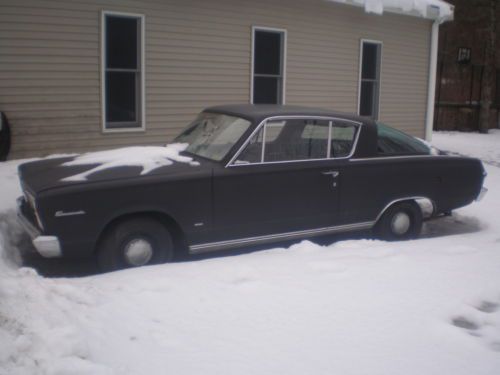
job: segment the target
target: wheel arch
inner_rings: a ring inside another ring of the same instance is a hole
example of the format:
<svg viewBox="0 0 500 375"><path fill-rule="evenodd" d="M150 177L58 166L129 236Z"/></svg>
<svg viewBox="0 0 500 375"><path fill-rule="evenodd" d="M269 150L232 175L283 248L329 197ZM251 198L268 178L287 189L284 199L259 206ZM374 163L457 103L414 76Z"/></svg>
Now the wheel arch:
<svg viewBox="0 0 500 375"><path fill-rule="evenodd" d="M434 201L430 198L423 196L412 196L410 197L404 197L393 200L386 205L380 212L374 222L374 226L378 223L388 209L397 204L404 202L412 202L416 204L420 209L422 213L422 217L425 218L432 217L436 212L436 205Z"/></svg>
<svg viewBox="0 0 500 375"><path fill-rule="evenodd" d="M159 222L168 230L172 237L174 248L174 256L181 256L187 254L187 245L184 232L178 222L170 215L164 212L156 210L139 210L119 214L107 221L100 231L95 244L94 253L98 250L100 242L101 242L105 234L112 228L119 224L132 218L143 217L153 218Z"/></svg>

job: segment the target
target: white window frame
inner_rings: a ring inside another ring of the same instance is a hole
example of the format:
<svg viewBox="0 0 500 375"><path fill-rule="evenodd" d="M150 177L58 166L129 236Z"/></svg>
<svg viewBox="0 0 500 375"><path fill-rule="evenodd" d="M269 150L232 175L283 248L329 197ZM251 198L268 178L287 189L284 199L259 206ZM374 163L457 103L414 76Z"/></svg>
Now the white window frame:
<svg viewBox="0 0 500 375"><path fill-rule="evenodd" d="M140 132L144 132L146 129L146 121L145 98L146 98L145 83L145 15L143 14L102 10L101 15L101 83L101 124L103 133L117 133ZM106 73L106 24L105 26L106 16L128 17L138 19L140 23L140 62L140 104L139 102L140 116L139 120L141 126L132 128L107 128L106 125Z"/></svg>
<svg viewBox="0 0 500 375"><path fill-rule="evenodd" d="M361 95L362 73L363 51L363 43L369 43L376 44L380 45L380 56L379 71L378 94L378 98L377 115L375 120L381 119L381 112L382 90L382 74L383 52L383 42L379 40L367 39L360 39L359 60L358 85L358 97L357 110L358 116L360 113Z"/></svg>
<svg viewBox="0 0 500 375"><path fill-rule="evenodd" d="M276 28L260 26L252 26L252 33L251 54L250 91L250 104L254 104L253 102L254 90L254 65L255 43L255 37L256 31L266 31L282 33L283 37L282 64L282 72L281 103L277 103L283 105L286 103L286 72L287 50L287 30L285 29Z"/></svg>

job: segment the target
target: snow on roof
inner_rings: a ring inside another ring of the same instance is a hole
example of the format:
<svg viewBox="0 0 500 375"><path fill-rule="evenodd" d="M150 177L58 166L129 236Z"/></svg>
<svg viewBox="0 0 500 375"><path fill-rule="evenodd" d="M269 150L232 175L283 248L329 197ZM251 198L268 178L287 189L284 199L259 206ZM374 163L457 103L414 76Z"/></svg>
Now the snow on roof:
<svg viewBox="0 0 500 375"><path fill-rule="evenodd" d="M188 145L181 143L173 143L163 147L157 146L135 146L97 152L88 153L77 156L72 160L61 164L64 166L98 165L97 166L77 175L64 178L63 181L79 181L86 180L88 176L99 171L115 167L130 166L142 167L141 175L147 174L155 169L173 164L173 161L188 163L191 165L200 165L190 157L180 155L179 153L185 150Z"/></svg>
<svg viewBox="0 0 500 375"><path fill-rule="evenodd" d="M341 3L355 6L364 7L366 13L373 13L381 15L386 11L388 12L418 16L430 19L434 19L443 22L453 19L454 6L441 0L326 0L334 2Z"/></svg>

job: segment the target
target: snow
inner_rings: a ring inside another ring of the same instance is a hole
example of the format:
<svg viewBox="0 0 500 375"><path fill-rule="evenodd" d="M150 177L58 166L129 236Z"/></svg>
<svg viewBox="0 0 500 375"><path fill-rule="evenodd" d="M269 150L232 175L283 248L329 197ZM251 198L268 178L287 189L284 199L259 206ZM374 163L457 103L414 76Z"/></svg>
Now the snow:
<svg viewBox="0 0 500 375"><path fill-rule="evenodd" d="M443 132L433 132L433 142L437 147L442 148L454 153L471 156L475 156L480 158L486 163L493 165L500 166L500 129L490 129L489 134L473 133Z"/></svg>
<svg viewBox="0 0 500 375"><path fill-rule="evenodd" d="M61 165L66 166L98 165L86 171L63 179L65 181L84 181L89 176L97 172L111 168L126 166L137 166L142 168L141 175L146 174L158 168L173 164L173 161L188 163L192 165L199 165L192 158L178 154L187 148L187 144L176 143L170 144L163 147L155 146L135 146L97 152L88 153L77 156L72 160Z"/></svg>
<svg viewBox="0 0 500 375"><path fill-rule="evenodd" d="M430 18L434 18L429 13L429 8L437 10L439 12L438 19L442 21L453 19L454 7L444 1L438 0L328 0L334 2L360 6L364 8L365 12L382 15L384 11L411 14L417 14L423 17Z"/></svg>
<svg viewBox="0 0 500 375"><path fill-rule="evenodd" d="M434 145L439 148L479 156L488 162L486 186L490 189L484 200L457 211L452 217L427 223L422 239L405 242L388 242L365 239L342 240L320 244L304 241L292 245L232 256L222 256L77 278L50 278L40 276L34 269L19 266L13 254L22 250L13 216L16 196L20 194L15 167L19 161L0 164L1 195L0 262L0 375L35 374L59 375L116 374L265 374L420 375L424 374L495 375L500 373L500 209L500 170L497 144L500 134L496 131L489 135L440 133L434 135Z"/></svg>

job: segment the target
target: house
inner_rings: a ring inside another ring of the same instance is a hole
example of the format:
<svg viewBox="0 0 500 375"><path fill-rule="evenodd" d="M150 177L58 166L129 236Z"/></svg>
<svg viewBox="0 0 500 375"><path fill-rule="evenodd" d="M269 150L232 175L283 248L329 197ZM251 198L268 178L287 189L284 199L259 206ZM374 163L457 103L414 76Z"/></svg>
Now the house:
<svg viewBox="0 0 500 375"><path fill-rule="evenodd" d="M79 152L137 144L162 144L168 141L190 122L202 108L222 103L284 103L330 108L374 117L419 137L430 136L434 106L434 86L439 24L453 18L453 7L439 0L147 0L3 0L0 4L0 111L5 112L12 128L12 146L10 159L60 153Z"/></svg>

